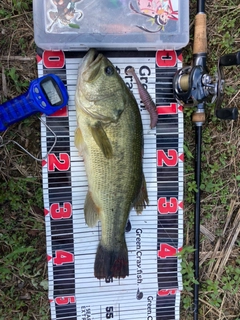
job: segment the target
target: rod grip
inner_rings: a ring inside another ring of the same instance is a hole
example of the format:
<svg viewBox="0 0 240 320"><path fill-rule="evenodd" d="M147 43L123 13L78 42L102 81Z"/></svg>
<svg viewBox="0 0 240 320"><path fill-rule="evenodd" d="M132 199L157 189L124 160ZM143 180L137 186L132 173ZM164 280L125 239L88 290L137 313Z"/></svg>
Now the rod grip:
<svg viewBox="0 0 240 320"><path fill-rule="evenodd" d="M193 50L193 54L207 53L207 41L206 22L206 14L204 13L199 13L195 16L195 20L194 39Z"/></svg>
<svg viewBox="0 0 240 320"><path fill-rule="evenodd" d="M194 112L192 116L192 122L197 123L197 122L201 122L204 123L205 121L205 112Z"/></svg>

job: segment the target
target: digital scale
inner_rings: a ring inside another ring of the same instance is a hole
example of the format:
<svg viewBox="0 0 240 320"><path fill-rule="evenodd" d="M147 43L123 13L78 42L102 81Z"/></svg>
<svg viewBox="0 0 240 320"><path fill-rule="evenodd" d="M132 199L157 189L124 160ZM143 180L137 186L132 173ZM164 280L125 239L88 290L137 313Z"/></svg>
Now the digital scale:
<svg viewBox="0 0 240 320"><path fill-rule="evenodd" d="M46 115L50 115L66 106L68 101L68 94L64 84L59 77L53 74L49 74L34 80L32 80L27 91L27 92L19 96L0 105L0 131L3 131L7 129L7 127L14 123L26 118L37 112L45 113Z"/></svg>

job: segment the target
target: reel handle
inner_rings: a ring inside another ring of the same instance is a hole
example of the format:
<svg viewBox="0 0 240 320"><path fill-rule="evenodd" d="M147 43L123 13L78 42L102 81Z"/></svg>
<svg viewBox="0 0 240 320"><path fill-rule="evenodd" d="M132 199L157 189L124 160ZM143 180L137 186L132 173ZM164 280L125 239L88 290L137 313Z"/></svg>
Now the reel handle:
<svg viewBox="0 0 240 320"><path fill-rule="evenodd" d="M240 51L239 51L235 53L227 54L221 57L219 61L219 66L225 66L240 65Z"/></svg>
<svg viewBox="0 0 240 320"><path fill-rule="evenodd" d="M216 109L216 117L223 120L237 120L238 116L238 108L236 107L232 108L226 108Z"/></svg>

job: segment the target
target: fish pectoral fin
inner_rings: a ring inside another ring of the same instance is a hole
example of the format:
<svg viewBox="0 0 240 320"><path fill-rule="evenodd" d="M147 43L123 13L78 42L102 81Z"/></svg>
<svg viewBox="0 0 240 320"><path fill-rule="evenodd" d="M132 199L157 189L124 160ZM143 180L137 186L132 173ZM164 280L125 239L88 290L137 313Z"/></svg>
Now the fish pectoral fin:
<svg viewBox="0 0 240 320"><path fill-rule="evenodd" d="M143 173L142 175L142 184L139 193L134 202L134 207L137 213L137 214L141 214L143 209L147 207L145 206L149 204L149 202L148 196L147 189L145 178Z"/></svg>
<svg viewBox="0 0 240 320"><path fill-rule="evenodd" d="M101 123L99 122L93 126L91 126L91 129L92 135L95 141L103 153L106 158L108 159L112 158L113 154L112 147L110 142L105 131L104 130Z"/></svg>
<svg viewBox="0 0 240 320"><path fill-rule="evenodd" d="M83 143L84 142L82 134L80 128L76 128L75 132L74 143L76 148L78 149L80 155L82 153Z"/></svg>
<svg viewBox="0 0 240 320"><path fill-rule="evenodd" d="M99 209L94 202L92 198L91 193L89 190L86 196L84 207L84 212L85 220L86 224L90 227L95 227L99 219Z"/></svg>

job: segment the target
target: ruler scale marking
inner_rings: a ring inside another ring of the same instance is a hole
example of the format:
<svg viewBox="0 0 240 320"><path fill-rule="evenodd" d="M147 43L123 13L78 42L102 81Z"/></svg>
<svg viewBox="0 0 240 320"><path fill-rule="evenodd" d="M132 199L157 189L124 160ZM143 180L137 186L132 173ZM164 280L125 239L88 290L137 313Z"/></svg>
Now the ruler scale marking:
<svg viewBox="0 0 240 320"><path fill-rule="evenodd" d="M157 54L137 52L135 58L129 57L127 52L117 57L117 53L106 52L126 82L131 80L125 73L126 66L133 65L137 73L142 68L150 70L147 77L138 76L147 86L150 94L158 107L159 117L156 129L150 130L150 116L141 104L137 87L133 80L132 90L138 102L143 120L144 136L144 149L143 166L149 194L150 205L139 218L133 210L130 214L131 231L125 235L128 246L130 275L125 279L115 280L109 284L94 278L93 270L96 248L101 233L100 224L95 228L91 229L86 226L83 215L83 209L87 187L87 181L83 162L74 146L74 131L76 127L76 116L74 99L78 66L84 54L76 53L75 59L72 53L65 52L64 66L61 70L53 68L46 69L42 60L38 65L39 75L52 72L58 74L67 86L70 98L66 114L45 118L48 125L57 135L58 139L51 156L43 165L43 186L45 210L47 251L48 257L49 293L52 319L65 319L84 320L89 315L89 319L106 319L107 314L114 314L114 319L146 319L149 315L152 320L179 320L180 292L182 286L180 263L175 254L181 250L183 242L183 163L182 159L183 147L183 119L182 114L173 98L171 82L176 70L181 67L181 62L177 59L175 67L167 67L163 60L156 64ZM41 133L42 153L47 152L52 146L54 139L50 131L42 126ZM124 291L119 296L119 288ZM69 161L69 168L65 165Z"/></svg>

